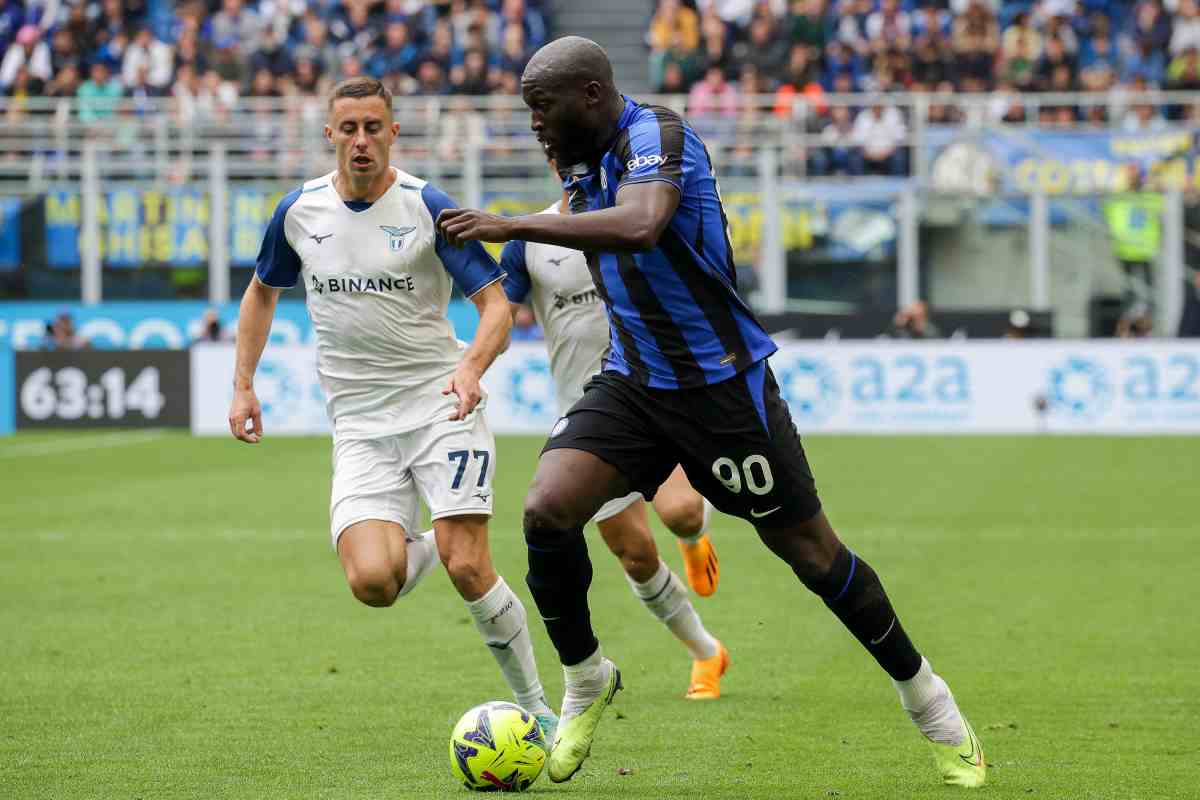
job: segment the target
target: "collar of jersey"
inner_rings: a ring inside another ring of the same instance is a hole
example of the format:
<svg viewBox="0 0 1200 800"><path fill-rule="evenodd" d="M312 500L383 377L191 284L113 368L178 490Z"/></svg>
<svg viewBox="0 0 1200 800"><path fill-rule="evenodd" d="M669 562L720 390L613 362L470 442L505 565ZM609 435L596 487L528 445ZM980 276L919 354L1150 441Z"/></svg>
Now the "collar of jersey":
<svg viewBox="0 0 1200 800"><path fill-rule="evenodd" d="M348 203L353 202L359 203L367 201L348 201L343 198L337 190L334 184L333 178L336 172L330 176L329 183L329 187L338 199L340 205L349 213L357 215L361 215L369 213L376 207L394 190L401 181L401 177L398 170L390 164L388 168L392 171L394 179L388 189L374 201L370 202L368 206L360 210L356 210L349 207Z"/></svg>

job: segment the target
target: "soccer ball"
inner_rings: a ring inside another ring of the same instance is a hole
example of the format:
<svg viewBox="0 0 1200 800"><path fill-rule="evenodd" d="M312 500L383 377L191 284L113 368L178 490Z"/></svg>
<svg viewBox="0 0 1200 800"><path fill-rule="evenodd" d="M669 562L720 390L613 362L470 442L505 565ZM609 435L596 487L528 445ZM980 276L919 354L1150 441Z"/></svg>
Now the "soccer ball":
<svg viewBox="0 0 1200 800"><path fill-rule="evenodd" d="M537 719L523 708L510 702L492 701L472 708L463 715L454 728L449 743L451 771L467 788L480 791L523 791L533 784L542 771L547 757L548 745Z"/></svg>

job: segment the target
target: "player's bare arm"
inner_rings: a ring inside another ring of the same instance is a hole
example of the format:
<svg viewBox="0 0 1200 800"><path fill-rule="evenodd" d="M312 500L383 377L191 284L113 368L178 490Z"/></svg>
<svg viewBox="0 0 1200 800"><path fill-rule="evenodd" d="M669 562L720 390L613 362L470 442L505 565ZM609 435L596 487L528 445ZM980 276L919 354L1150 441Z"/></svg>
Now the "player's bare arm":
<svg viewBox="0 0 1200 800"><path fill-rule="evenodd" d="M236 345L234 385L234 393L229 414L229 422L232 435L239 440L251 444L259 443L263 435L261 406L253 389L253 378L268 338L271 324L281 290L264 284L255 275L250 282L240 304ZM247 429L247 421L251 422L251 428Z"/></svg>
<svg viewBox="0 0 1200 800"><path fill-rule="evenodd" d="M443 394L455 394L459 401L449 420L461 420L472 412L481 399L480 379L496 358L508 345L513 320L509 302L498 280L477 292L470 298L480 314L480 322L474 339L451 377Z"/></svg>
<svg viewBox="0 0 1200 800"><path fill-rule="evenodd" d="M679 203L679 191L666 181L651 181L624 186L618 191L615 207L600 210L568 215L535 214L509 218L472 209L447 209L438 214L437 225L440 233L455 247L467 241L504 242L516 239L556 245L584 251L620 252L649 250L656 245Z"/></svg>

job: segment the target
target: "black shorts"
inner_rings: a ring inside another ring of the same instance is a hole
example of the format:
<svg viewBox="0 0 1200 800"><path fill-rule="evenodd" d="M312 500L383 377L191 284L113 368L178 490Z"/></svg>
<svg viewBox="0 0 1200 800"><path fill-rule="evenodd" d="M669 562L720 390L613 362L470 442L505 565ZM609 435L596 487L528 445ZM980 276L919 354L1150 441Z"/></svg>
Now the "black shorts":
<svg viewBox="0 0 1200 800"><path fill-rule="evenodd" d="M555 426L543 450L567 448L588 451L617 468L630 481L631 487L650 500L678 463L682 465L692 485L720 511L766 527L780 527L807 520L821 509L815 485L799 436L769 366L763 360L727 381L703 387L674 390L647 388L617 373L600 373L584 386L584 395Z"/></svg>

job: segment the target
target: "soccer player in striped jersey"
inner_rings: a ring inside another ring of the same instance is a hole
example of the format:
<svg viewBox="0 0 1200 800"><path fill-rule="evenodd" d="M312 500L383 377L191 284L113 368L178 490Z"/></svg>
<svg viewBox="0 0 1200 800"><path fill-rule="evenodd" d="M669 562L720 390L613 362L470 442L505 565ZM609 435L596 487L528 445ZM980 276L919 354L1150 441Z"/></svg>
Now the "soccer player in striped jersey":
<svg viewBox="0 0 1200 800"><path fill-rule="evenodd" d="M608 319L582 252L548 244L512 241L505 245L501 259L506 294L514 304L529 302L545 334L559 413L564 415L581 398L586 381L601 371L608 340ZM606 502L593 518L607 546L620 561L635 595L680 640L694 659L686 698L695 700L719 698L721 678L730 663L727 649L705 629L680 580L660 557L649 524L643 496L636 491ZM700 596L712 595L719 581L719 566L707 529L712 507L694 490L678 465L658 490L652 502L659 517L678 539L689 583ZM549 214L568 213L566 192L560 200L540 213Z"/></svg>
<svg viewBox="0 0 1200 800"><path fill-rule="evenodd" d="M393 121L391 93L376 79L362 77L341 82L332 92L325 135L335 148L337 170L311 180L281 200L267 228L254 275L244 295L239 316L233 398L229 418L232 435L254 445L262 440L262 411L252 385L280 292L302 280L317 342L317 368L333 430L330 536L353 595L366 606L387 607L408 594L440 561L519 703L536 716L549 737L558 721L546 703L537 670L524 606L492 566L487 525L493 509L494 441L483 414L486 402L478 380L506 344L511 325L509 304L500 285L504 274L480 245L453 249L435 231L435 214L454 204L436 187L390 165L390 149L400 126ZM446 314L453 282L480 312L480 327L469 348L458 342ZM433 518L434 531L416 534L422 500ZM416 667L397 649L401 674Z"/></svg>
<svg viewBox="0 0 1200 800"><path fill-rule="evenodd" d="M823 511L801 442L766 359L777 349L736 291L732 250L711 160L697 133L672 110L639 104L617 92L606 52L588 39L564 36L538 50L522 76L522 95L531 112L531 126L549 156L568 168L564 182L572 214L501 217L466 208L442 211L437 225L450 242L524 240L583 250L610 319L610 347L602 372L587 383L584 395L551 432L526 498L524 524L529 560L527 582L564 667L566 685L559 729L547 768L552 781L567 781L587 758L605 706L620 687L620 672L603 654L591 625L587 596L592 572L581 528L605 502L635 490L650 498L678 463L694 486L721 511L749 521L768 548L787 563L804 586L819 596L894 682L904 709L930 744L943 782L964 786L981 786L987 773L979 743L943 679L934 673L905 632L875 570L840 541Z"/></svg>

